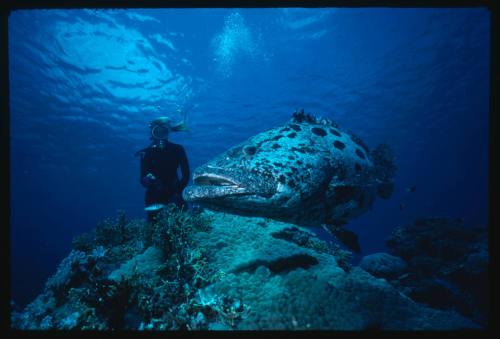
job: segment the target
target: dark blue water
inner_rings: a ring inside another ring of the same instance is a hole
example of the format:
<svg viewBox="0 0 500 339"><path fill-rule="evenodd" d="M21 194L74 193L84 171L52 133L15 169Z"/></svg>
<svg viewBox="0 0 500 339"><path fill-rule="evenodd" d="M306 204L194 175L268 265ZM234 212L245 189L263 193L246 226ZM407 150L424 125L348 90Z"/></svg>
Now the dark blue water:
<svg viewBox="0 0 500 339"><path fill-rule="evenodd" d="M397 156L396 192L389 201L377 200L372 210L352 222L348 227L359 234L364 254L385 250L384 241L394 227L406 224L421 216L462 216L468 225L486 225L488 221L488 139L490 28L490 14L485 8L413 9L306 9L50 10L23 10L12 12L9 18L9 50L11 158L11 269L12 297L18 305L25 305L42 291L44 282L70 250L72 237L92 228L104 217L115 218L117 210L124 209L129 217L143 217L143 189L139 182L139 162L132 154L148 145L148 121L163 114L179 119L181 110L187 110L191 132L172 134L172 140L185 146L192 169L233 145L259 132L286 122L297 109L332 118L342 127L353 131L371 147L381 142L391 143ZM415 193L406 193L405 187L416 185Z"/></svg>

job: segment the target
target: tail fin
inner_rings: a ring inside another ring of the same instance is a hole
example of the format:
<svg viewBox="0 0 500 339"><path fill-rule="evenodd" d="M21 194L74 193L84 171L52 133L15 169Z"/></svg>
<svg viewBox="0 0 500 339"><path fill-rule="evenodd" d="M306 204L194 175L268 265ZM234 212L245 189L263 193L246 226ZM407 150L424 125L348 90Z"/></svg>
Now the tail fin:
<svg viewBox="0 0 500 339"><path fill-rule="evenodd" d="M395 162L395 157L393 152L391 148L388 144L382 143L377 146L376 148L371 151L371 157L373 161L374 165L374 171L375 177L379 183L378 188L378 194L381 198L385 199L389 199L394 191L394 187L393 178L397 169Z"/></svg>

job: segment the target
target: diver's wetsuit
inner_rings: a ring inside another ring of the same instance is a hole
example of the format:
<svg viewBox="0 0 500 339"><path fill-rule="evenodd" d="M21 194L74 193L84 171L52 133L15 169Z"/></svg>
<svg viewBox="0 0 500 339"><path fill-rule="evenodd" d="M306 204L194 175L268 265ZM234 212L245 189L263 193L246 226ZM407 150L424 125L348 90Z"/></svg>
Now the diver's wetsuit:
<svg viewBox="0 0 500 339"><path fill-rule="evenodd" d="M186 186L188 182L190 174L189 166L184 148L180 145L166 141L163 148L153 144L137 153L141 156L140 165L141 169L140 178L141 184L147 189L145 195L145 206L157 203L163 204L174 203L180 207L186 207L186 204L181 195L182 191ZM153 184L148 186L143 178L149 173L153 174L156 178ZM148 221L152 221L154 216L160 211L148 212ZM179 181L177 170L180 165L182 177Z"/></svg>

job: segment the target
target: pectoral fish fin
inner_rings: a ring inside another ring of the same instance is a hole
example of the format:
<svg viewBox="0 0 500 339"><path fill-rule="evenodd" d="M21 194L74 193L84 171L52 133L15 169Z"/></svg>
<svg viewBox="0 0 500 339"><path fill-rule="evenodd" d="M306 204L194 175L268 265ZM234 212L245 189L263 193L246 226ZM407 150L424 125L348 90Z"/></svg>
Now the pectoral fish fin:
<svg viewBox="0 0 500 339"><path fill-rule="evenodd" d="M390 182L383 182L385 183L380 183L377 188L377 195L383 199L388 199L391 197L394 190L394 183Z"/></svg>
<svg viewBox="0 0 500 339"><path fill-rule="evenodd" d="M348 248L356 253L360 253L361 249L359 244L358 237L355 233L344 228L336 225L328 224L323 224L323 228L331 234L339 241Z"/></svg>
<svg viewBox="0 0 500 339"><path fill-rule="evenodd" d="M373 161L374 167L374 174L379 182L377 189L378 196L384 199L389 199L394 191L394 186L393 179L397 168L395 164L395 156L391 148L388 144L379 144L375 149L370 152L371 157Z"/></svg>

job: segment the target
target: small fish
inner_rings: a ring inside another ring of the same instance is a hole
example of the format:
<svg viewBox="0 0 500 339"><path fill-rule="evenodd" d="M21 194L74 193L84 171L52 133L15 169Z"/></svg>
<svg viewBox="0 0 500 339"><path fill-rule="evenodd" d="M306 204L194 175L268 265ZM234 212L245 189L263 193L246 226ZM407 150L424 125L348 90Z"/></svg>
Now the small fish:
<svg viewBox="0 0 500 339"><path fill-rule="evenodd" d="M406 205L404 203L400 203L399 208L401 211L405 208Z"/></svg>
<svg viewBox="0 0 500 339"><path fill-rule="evenodd" d="M145 210L146 211L156 211L161 209L165 207L166 207L166 205L158 203L157 204L153 204L146 207Z"/></svg>
<svg viewBox="0 0 500 339"><path fill-rule="evenodd" d="M411 192L412 193L416 191L416 185L413 185L408 187L404 190L409 193Z"/></svg>

